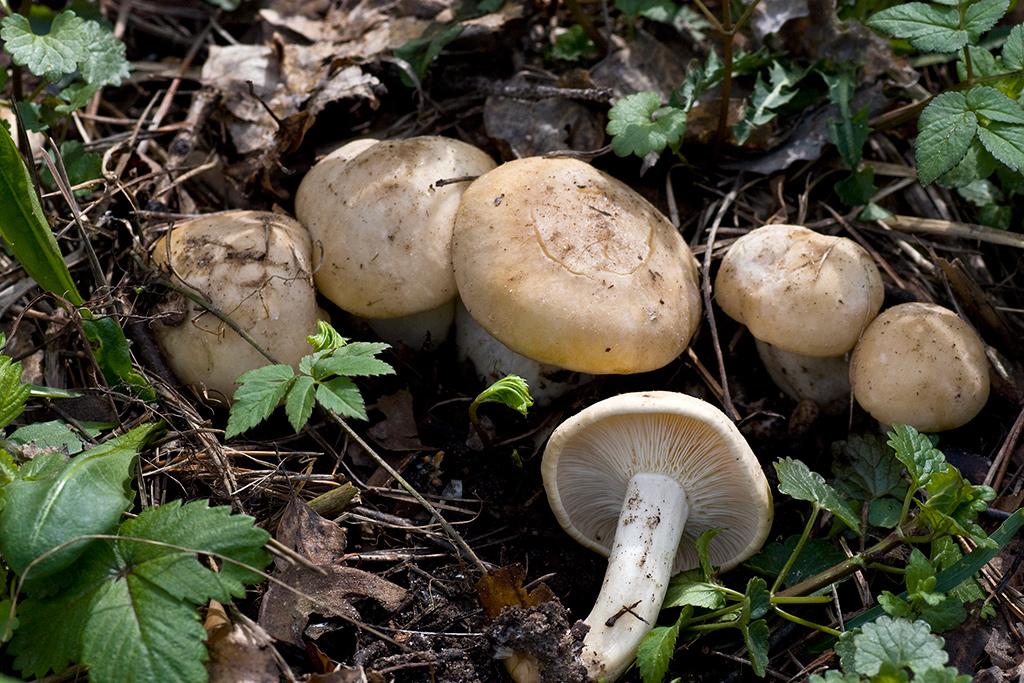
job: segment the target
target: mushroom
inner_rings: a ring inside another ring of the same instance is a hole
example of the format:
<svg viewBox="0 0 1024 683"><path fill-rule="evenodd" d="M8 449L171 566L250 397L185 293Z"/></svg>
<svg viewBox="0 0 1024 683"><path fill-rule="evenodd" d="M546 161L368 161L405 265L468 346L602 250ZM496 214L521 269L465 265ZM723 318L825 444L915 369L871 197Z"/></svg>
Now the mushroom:
<svg viewBox="0 0 1024 683"><path fill-rule="evenodd" d="M448 138L429 136L378 142L359 139L340 148L317 163L304 177L296 194L296 216L307 226L316 244L314 278L319 291L345 311L368 320L371 327L385 340L418 348L428 342L439 343L446 338L454 316L454 303L457 292L451 264L452 226L460 198L470 179L491 170L495 165L489 156L474 146ZM438 181L461 180L438 185Z"/></svg>
<svg viewBox="0 0 1024 683"><path fill-rule="evenodd" d="M856 402L883 425L908 424L923 432L938 432L962 426L975 417L986 403L990 389L988 365L984 343L970 326L951 310L933 304L909 303L895 306L885 311L868 326L853 352L850 365L850 380Z"/></svg>
<svg viewBox="0 0 1024 683"><path fill-rule="evenodd" d="M305 337L315 331L319 313L311 273L311 240L306 230L292 218L268 212L232 211L202 217L175 226L155 243L152 254L154 263L176 280L197 291L231 319L280 362L294 365L311 351ZM161 321L154 326L154 333L173 371L183 383L213 390L226 398L233 395L237 377L246 371L267 365L270 361L215 315L193 301L185 301L175 324Z"/></svg>
<svg viewBox="0 0 1024 683"><path fill-rule="evenodd" d="M590 627L581 656L592 680L615 680L632 661L639 642L656 622L672 573L699 565L695 541L707 529L722 529L710 544L710 559L724 569L730 569L759 550L768 533L772 518L771 491L756 458L735 425L719 410L698 398L671 392L628 393L597 402L563 423L553 432L542 459L542 475L549 502L560 524L578 543L610 557L601 591L585 623Z"/></svg>
<svg viewBox="0 0 1024 683"><path fill-rule="evenodd" d="M716 299L725 313L746 326L754 337L768 347L758 351L770 374L783 391L797 398L827 403L835 399L845 380L847 362L845 356L880 309L884 298L884 287L877 267L864 249L849 239L822 235L801 226L787 225L769 225L752 231L735 242L725 256L715 282ZM779 378L802 373L801 366L815 367L809 372L829 374L828 380L779 382Z"/></svg>
<svg viewBox="0 0 1024 683"><path fill-rule="evenodd" d="M581 161L555 158L530 158L509 162L475 180L465 191L455 222L453 241L453 265L461 299L473 319L501 344L479 344L461 351L471 357L481 377L494 369L507 373L509 351L545 365L589 374L626 374L653 370L668 364L686 348L700 320L701 309L696 262L679 233L661 213L628 186Z"/></svg>
<svg viewBox="0 0 1024 683"><path fill-rule="evenodd" d="M772 380L785 394L796 401L807 400L812 401L820 406L834 404L842 398L847 405L850 392L848 355L816 357L786 351L756 339L757 352Z"/></svg>

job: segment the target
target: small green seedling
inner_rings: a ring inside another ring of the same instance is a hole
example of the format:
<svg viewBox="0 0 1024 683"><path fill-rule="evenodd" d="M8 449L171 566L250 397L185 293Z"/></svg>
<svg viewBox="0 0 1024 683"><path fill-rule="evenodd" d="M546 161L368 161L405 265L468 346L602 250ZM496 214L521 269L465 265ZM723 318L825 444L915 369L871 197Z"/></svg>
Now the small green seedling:
<svg viewBox="0 0 1024 683"><path fill-rule="evenodd" d="M496 403L504 405L520 413L525 417L529 408L534 404L534 400L530 394L528 384L522 377L512 374L498 380L479 394L469 406L469 416L472 423L475 427L479 426L478 410L481 405L487 403Z"/></svg>

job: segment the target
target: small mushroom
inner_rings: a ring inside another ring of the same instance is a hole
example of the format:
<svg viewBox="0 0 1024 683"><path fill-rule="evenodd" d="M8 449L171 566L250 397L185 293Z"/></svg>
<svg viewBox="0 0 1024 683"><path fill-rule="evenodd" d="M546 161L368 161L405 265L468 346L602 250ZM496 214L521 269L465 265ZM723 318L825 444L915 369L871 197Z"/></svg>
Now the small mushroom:
<svg viewBox="0 0 1024 683"><path fill-rule="evenodd" d="M614 681L630 663L642 638L656 622L672 573L699 565L695 541L706 529L722 529L710 544L711 560L727 570L754 554L763 545L772 521L771 491L759 463L735 425L720 410L697 398L667 391L623 394L598 402L563 423L552 434L542 460L542 475L549 502L560 524L578 543L610 557L601 591L585 623L590 627L581 656L592 680Z"/></svg>
<svg viewBox="0 0 1024 683"><path fill-rule="evenodd" d="M294 365L311 351L305 337L315 332L318 310L312 279L311 242L307 231L294 219L269 212L231 211L198 218L175 226L155 243L152 253L153 261L175 281L192 288L225 313L280 362ZM212 390L227 399L233 395L237 377L247 371L266 365L270 362L224 322L197 303L187 300L173 325L168 316L154 326L154 333L173 371L183 383Z"/></svg>
<svg viewBox="0 0 1024 683"><path fill-rule="evenodd" d="M662 214L628 186L585 163L572 159L528 158L507 163L475 180L465 192L456 218L453 239L453 265L460 295L472 318L501 344L465 349L481 375L508 364L503 347L539 363L581 373L624 374L654 370L672 361L686 348L701 318L696 261L678 232Z"/></svg>
<svg viewBox="0 0 1024 683"><path fill-rule="evenodd" d="M798 400L807 399L823 404L835 400L845 381L847 362L845 356L880 309L884 298L884 287L878 270L868 253L850 239L822 235L801 226L787 225L769 225L752 231L735 242L725 256L715 282L716 300L726 314L745 325L759 342L759 353L769 372L783 390ZM817 368L810 373L835 372L828 380L779 382L778 378L793 374L802 365ZM801 356L822 360L804 360Z"/></svg>
<svg viewBox="0 0 1024 683"><path fill-rule="evenodd" d="M868 326L853 352L850 367L850 380L856 402L883 425L908 424L923 432L938 432L962 426L975 417L986 403L990 389L988 363L984 344L974 330L951 310L933 304L909 303L895 306L885 311Z"/></svg>
<svg viewBox="0 0 1024 683"><path fill-rule="evenodd" d="M296 215L308 227L315 244L315 282L320 292L346 312L366 319L385 340L419 348L429 341L437 344L446 338L454 316L456 286L451 264L452 227L459 200L469 180L494 168L494 162L482 151L471 145L444 137L428 136L379 142L359 140L348 143L318 162L303 179L296 194Z"/></svg>

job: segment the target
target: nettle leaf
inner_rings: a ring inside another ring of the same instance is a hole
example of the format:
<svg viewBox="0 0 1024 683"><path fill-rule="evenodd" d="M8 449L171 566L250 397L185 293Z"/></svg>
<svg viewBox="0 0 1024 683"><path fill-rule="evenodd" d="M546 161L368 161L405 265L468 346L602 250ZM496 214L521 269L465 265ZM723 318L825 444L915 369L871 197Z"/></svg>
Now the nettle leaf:
<svg viewBox="0 0 1024 683"><path fill-rule="evenodd" d="M241 375L237 381L239 386L234 395L234 402L231 407L225 435L226 440L232 438L254 427L265 420L273 413L292 385L295 378L294 370L290 365L276 364L252 370Z"/></svg>
<svg viewBox="0 0 1024 683"><path fill-rule="evenodd" d="M960 188L988 177L997 170L999 164L985 148L976 137L972 142L964 158L952 169L940 177L937 181L943 186Z"/></svg>
<svg viewBox="0 0 1024 683"><path fill-rule="evenodd" d="M1017 24L1011 30L1003 46L1001 57L1004 67L1010 70L1024 70L1024 24Z"/></svg>
<svg viewBox="0 0 1024 683"><path fill-rule="evenodd" d="M698 570L690 570L674 575L670 581L662 608L690 606L711 609L717 609L724 606L726 601L720 586L703 580L702 572Z"/></svg>
<svg viewBox="0 0 1024 683"><path fill-rule="evenodd" d="M799 500L810 502L817 506L828 510L854 530L858 530L860 526L858 518L848 504L834 488L827 484L821 475L810 470L803 462L788 457L778 461L774 464L779 480L778 489L783 493Z"/></svg>
<svg viewBox="0 0 1024 683"><path fill-rule="evenodd" d="M0 22L0 35L14 63L27 68L34 74L41 77L51 74L63 75L74 72L87 55L88 49L86 42L85 21L68 9L55 16L47 34L41 35L34 33L28 19L18 14L10 14Z"/></svg>
<svg viewBox="0 0 1024 683"><path fill-rule="evenodd" d="M968 5L964 17L964 28L968 31L971 42L976 42L982 34L991 29L1006 13L1009 7L1009 0L979 0Z"/></svg>
<svg viewBox="0 0 1024 683"><path fill-rule="evenodd" d="M8 484L1 491L3 506L0 510L0 551L9 567L22 575L31 563L45 553L83 535L108 533L115 528L122 514L131 503L134 495L129 487L138 451L158 428L158 424L147 424L91 449L60 466L62 459L59 453L43 473L24 467L19 479ZM71 544L32 567L31 579L36 580L62 570L74 562L92 543Z"/></svg>
<svg viewBox="0 0 1024 683"><path fill-rule="evenodd" d="M931 634L929 625L921 620L913 622L883 616L861 628L861 632L853 636L854 660L850 665L843 659L843 668L855 670L867 676L874 676L885 668L898 670L909 669L917 675L931 669L942 668L949 658L943 647L943 640Z"/></svg>
<svg viewBox="0 0 1024 683"><path fill-rule="evenodd" d="M911 2L894 6L876 13L867 20L866 24L873 29L893 37L907 39L918 50L929 52L953 52L965 46L969 39L969 32L962 27L958 8L954 7L932 5L921 2ZM984 15L979 16L979 25ZM1004 0L993 0L998 3Z"/></svg>
<svg viewBox="0 0 1024 683"><path fill-rule="evenodd" d="M624 97L618 100L609 111L609 119L606 129L607 133L613 136L612 146L615 153L623 157L631 154L642 157L652 152L661 152L668 146L675 147L681 141L686 129L687 112L671 106L662 106L660 95L652 91L646 91Z"/></svg>
<svg viewBox="0 0 1024 683"><path fill-rule="evenodd" d="M733 134L740 145L746 142L753 130L772 121L779 114L776 110L788 103L798 93L793 88L802 75L789 72L778 62L773 62L769 71L769 82L765 82L761 74L758 74L750 104L745 108L743 119L732 127Z"/></svg>
<svg viewBox="0 0 1024 683"><path fill-rule="evenodd" d="M919 488L926 486L931 476L938 472L945 470L947 466L944 454L936 448L927 436L918 432L913 426L898 424L888 434L888 445L893 449L895 456L907 469L910 474L914 487Z"/></svg>
<svg viewBox="0 0 1024 683"><path fill-rule="evenodd" d="M391 347L385 343L351 342L335 349L315 362L309 372L314 378L321 379L334 375L339 375L348 377L375 376L394 374L394 369L387 363L374 356Z"/></svg>
<svg viewBox="0 0 1024 683"><path fill-rule="evenodd" d="M958 535L970 536L974 541L982 545L987 545L991 543L983 529L975 523L976 516L988 507L988 503L995 498L995 491L988 486L971 484L965 480L956 468L947 464L942 471L933 474L926 485L927 501L922 507L921 514L925 520L934 531L954 533Z"/></svg>
<svg viewBox="0 0 1024 683"><path fill-rule="evenodd" d="M315 397L318 403L328 410L332 411L344 417L350 417L367 420L365 405L361 395L355 384L348 377L338 377L318 385L316 390Z"/></svg>
<svg viewBox="0 0 1024 683"><path fill-rule="evenodd" d="M768 662L769 642L770 631L765 620L760 619L752 622L743 629L744 642L747 648L752 669L758 677L765 677Z"/></svg>
<svg viewBox="0 0 1024 683"><path fill-rule="evenodd" d="M480 405L487 403L498 403L516 411L525 417L529 408L534 405L534 400L530 393L528 384L522 377L512 374L500 379L495 382L479 394L470 405L469 410L470 417L475 421L477 410Z"/></svg>
<svg viewBox="0 0 1024 683"><path fill-rule="evenodd" d="M667 671L680 629L680 624L678 620L673 626L667 626L655 627L644 636L638 647L636 655L637 666L640 672L643 683L661 683Z"/></svg>
<svg viewBox="0 0 1024 683"><path fill-rule="evenodd" d="M1004 123L992 123L978 130L978 138L989 153L1001 162L1015 171L1020 172L1024 171L1024 126Z"/></svg>
<svg viewBox="0 0 1024 683"><path fill-rule="evenodd" d="M957 165L965 156L978 129L978 118L968 107L965 96L958 92L947 92L938 96L922 111L918 124L918 135L915 145L917 167L919 180L925 184L932 182Z"/></svg>
<svg viewBox="0 0 1024 683"><path fill-rule="evenodd" d="M868 501L887 496L894 496L901 499L906 495L906 487L903 478L903 466L895 457L892 450L876 435L854 435L847 440L833 443L831 448L833 459L832 471L836 488L847 496L864 501Z"/></svg>
<svg viewBox="0 0 1024 683"><path fill-rule="evenodd" d="M298 433L302 429L310 418L315 400L315 392L316 382L311 377L303 375L296 378L288 392L285 404L286 414L293 429Z"/></svg>
<svg viewBox="0 0 1024 683"><path fill-rule="evenodd" d="M1019 104L997 89L990 86L976 86L967 91L965 97L967 106L977 114L993 121L1020 124L1024 124L1024 108Z"/></svg>

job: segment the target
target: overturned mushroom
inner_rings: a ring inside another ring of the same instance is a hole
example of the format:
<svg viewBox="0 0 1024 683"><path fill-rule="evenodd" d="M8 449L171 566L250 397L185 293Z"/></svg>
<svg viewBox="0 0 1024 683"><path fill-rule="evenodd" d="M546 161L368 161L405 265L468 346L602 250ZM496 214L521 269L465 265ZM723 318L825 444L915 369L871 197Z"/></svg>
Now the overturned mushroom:
<svg viewBox="0 0 1024 683"><path fill-rule="evenodd" d="M699 322L701 308L695 259L676 229L659 211L626 185L583 162L568 159L530 158L507 163L475 180L464 193L454 226L453 263L460 296L472 319L500 343L460 349L474 361L479 375L508 373L512 362L520 362L509 351L543 365L588 374L630 374L661 368L684 351ZM550 375L550 368L531 373Z"/></svg>
<svg viewBox="0 0 1024 683"><path fill-rule="evenodd" d="M824 404L839 398L845 389L846 355L882 306L884 292L881 277L869 254L850 239L822 235L800 226L786 225L769 225L750 232L735 242L725 256L715 282L715 298L725 313L745 325L759 342L759 353L773 379L786 393L798 399L807 399Z"/></svg>
<svg viewBox="0 0 1024 683"><path fill-rule="evenodd" d="M307 231L294 219L269 212L233 211L201 217L173 227L171 231L157 241L152 251L153 261L174 281L195 290L232 319L279 362L294 364L311 351L305 337L314 332L319 313L311 273L311 243ZM237 376L271 362L220 319L195 302L186 301L174 325L168 315L154 326L154 333L173 371L183 383L212 390L227 398L233 395Z"/></svg>
<svg viewBox="0 0 1024 683"><path fill-rule="evenodd" d="M904 423L926 433L953 429L967 423L979 413L986 403L990 389L988 366L984 343L970 326L951 310L933 304L911 303L896 306L885 311L869 325L852 353L850 368L850 380L857 403L884 425Z"/></svg>
<svg viewBox="0 0 1024 683"><path fill-rule="evenodd" d="M452 226L459 200L470 179L491 170L495 163L482 151L458 140L428 136L388 141L357 140L342 147L316 164L304 178L296 194L296 215L308 227L315 243L317 289L342 309L366 320L384 339L418 348L428 341L438 343L446 337L453 319L456 288L451 263Z"/></svg>
<svg viewBox="0 0 1024 683"><path fill-rule="evenodd" d="M553 432L543 456L542 473L549 502L561 526L582 545L610 557L601 591L585 623L591 628L584 641L582 659L593 680L615 680L632 661L639 642L655 623L672 573L699 565L695 541L706 529L721 528L710 544L711 560L727 570L757 552L767 536L772 516L771 493L757 459L736 427L721 411L695 397L669 392L643 392L616 396L594 404L563 423Z"/></svg>

